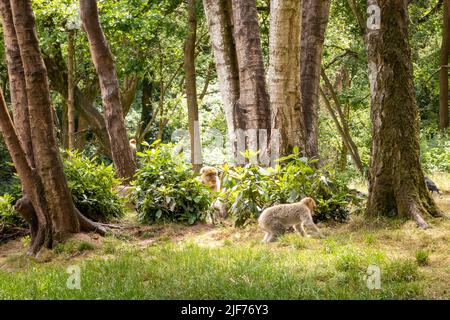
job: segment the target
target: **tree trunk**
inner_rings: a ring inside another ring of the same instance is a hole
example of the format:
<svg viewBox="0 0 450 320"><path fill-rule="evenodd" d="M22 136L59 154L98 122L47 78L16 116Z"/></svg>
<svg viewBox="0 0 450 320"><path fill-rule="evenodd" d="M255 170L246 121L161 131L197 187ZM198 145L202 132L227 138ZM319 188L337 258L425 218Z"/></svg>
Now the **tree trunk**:
<svg viewBox="0 0 450 320"><path fill-rule="evenodd" d="M31 201L33 210L26 210L30 207L30 203L22 208L20 204L16 205L16 209L30 225L31 229L31 241L29 249L29 254L36 255L42 246L49 248L52 244L52 220L48 210L46 201L44 196L45 192L40 179L35 170L31 168L24 150L23 150L11 119L8 113L4 100L2 91L0 91L0 131L2 132L4 140L15 166L17 172L21 181L22 186L25 197L23 203ZM2 3L8 2L9 6L9 0L7 1L2 1Z"/></svg>
<svg viewBox="0 0 450 320"><path fill-rule="evenodd" d="M78 115L77 128L76 127L75 140L75 148L79 150L83 149L87 142L87 132L89 129L89 125L87 121L80 115Z"/></svg>
<svg viewBox="0 0 450 320"><path fill-rule="evenodd" d="M74 98L74 31L72 30L68 32L68 81L67 79L68 87L67 111L68 117L68 148L73 149L75 145L75 121Z"/></svg>
<svg viewBox="0 0 450 320"><path fill-rule="evenodd" d="M121 91L121 97L122 107L124 118L127 115L130 109L135 97L137 89L138 82L138 78L135 74L131 76L126 76L124 80L124 83L123 88Z"/></svg>
<svg viewBox="0 0 450 320"><path fill-rule="evenodd" d="M247 140L244 144L246 149L255 152L260 151L258 162L267 165L269 164L268 157L268 144L270 136L271 118L269 100L266 90L266 86L263 59L256 6L256 0L232 0L232 6L234 26L234 35L236 47L239 76L240 97L235 106L234 120L236 129L241 129L247 136Z"/></svg>
<svg viewBox="0 0 450 320"><path fill-rule="evenodd" d="M346 146L350 152L355 165L359 171L364 177L364 168L362 163L360 157L358 149L356 145L351 137L350 131L347 120L344 113L337 95L334 89L323 68L321 68L321 74L324 81L326 87L330 93L334 102L336 110L338 114L343 132L343 137L341 137L347 141Z"/></svg>
<svg viewBox="0 0 450 320"><path fill-rule="evenodd" d="M450 62L449 63L450 43L450 0L444 0L443 7L443 24L442 43L440 53L440 76L439 81L440 85L439 98L439 126L441 130L448 128L449 124L449 109L448 105L449 87L449 75L448 71Z"/></svg>
<svg viewBox="0 0 450 320"><path fill-rule="evenodd" d="M102 30L100 24L98 17L98 13L96 0L80 0L80 10L84 28L88 38L91 56L99 78L104 108L105 119L111 146L113 160L118 174L121 178L128 179L132 179L136 168L135 159L129 143L122 110L119 85L114 65L113 57Z"/></svg>
<svg viewBox="0 0 450 320"><path fill-rule="evenodd" d="M53 235L56 240L63 239L66 235L79 231L79 225L75 213L71 195L68 189L56 140L46 71L45 66L40 54L39 44L35 30L35 20L30 1L18 0L12 0L11 4L14 23L21 55L25 76L33 145L33 150L37 171L40 177L45 191L45 195L52 221Z"/></svg>
<svg viewBox="0 0 450 320"><path fill-rule="evenodd" d="M268 85L270 100L272 111L272 134L274 133L274 129L278 130L279 138L280 156L285 156L291 153L296 146L303 154L305 151L304 129L303 116L301 110L300 81L300 52L301 18L301 1L295 0L272 0L270 10L269 60L268 81Z"/></svg>
<svg viewBox="0 0 450 320"><path fill-rule="evenodd" d="M301 69L301 85L302 107L306 132L306 153L308 157L319 158L318 149L318 121L319 99L319 92L322 56L325 33L329 16L330 0L303 0L302 9L301 51L300 65Z"/></svg>
<svg viewBox="0 0 450 320"><path fill-rule="evenodd" d="M202 166L201 142L197 96L195 64L195 48L196 36L197 22L195 8L196 4L196 0L188 0L188 32L186 38L184 52L185 81L188 112L188 121L190 138L191 152L191 161L194 172L199 172Z"/></svg>
<svg viewBox="0 0 450 320"><path fill-rule="evenodd" d="M369 184L369 196L367 206L367 214L372 216L396 214L402 216L411 216L422 229L428 226L423 217L427 213L437 217L440 213L426 187L419 159L419 114L415 99L415 94L413 82L413 71L408 40L408 16L407 1L385 0L377 0L378 5L381 9L381 24L379 29L368 30L366 35L369 61L372 65L374 84L371 99L372 137L372 145Z"/></svg>
<svg viewBox="0 0 450 320"><path fill-rule="evenodd" d="M228 133L230 141L234 141L234 107L239 98L239 75L237 63L236 49L233 39L233 31L231 5L231 0L203 0L203 5L208 24L209 33L215 60L215 64L226 118ZM236 145L232 142L232 153L236 158Z"/></svg>
<svg viewBox="0 0 450 320"><path fill-rule="evenodd" d="M18 135L29 162L31 166L34 166L34 160L31 137L30 123L26 90L26 85L23 67L12 14L10 2L9 0L7 1L0 1L0 8L2 19L5 47L7 64L14 121Z"/></svg>

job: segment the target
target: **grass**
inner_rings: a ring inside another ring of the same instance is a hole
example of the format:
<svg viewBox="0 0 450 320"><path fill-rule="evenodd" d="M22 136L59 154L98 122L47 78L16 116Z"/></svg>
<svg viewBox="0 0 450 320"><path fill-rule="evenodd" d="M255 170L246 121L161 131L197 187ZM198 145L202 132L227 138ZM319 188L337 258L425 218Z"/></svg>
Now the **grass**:
<svg viewBox="0 0 450 320"><path fill-rule="evenodd" d="M262 235L255 224L240 229L232 228L231 223L215 227L207 225L184 226L173 224L140 227L134 224L132 215L128 215L124 230L103 238L85 235L43 253L36 259L24 255L28 239L12 241L0 247L0 299L421 299L450 299L450 219L427 219L432 228L420 231L411 220L378 218L370 221L361 216L354 216L348 224L319 225L326 239L303 238L294 233L286 233L277 242L266 245L261 243ZM80 266L81 289L68 289L66 284L71 274L67 272L70 266ZM369 273L370 268L380 269L381 289L369 289L367 284L371 279ZM448 214L450 210L448 197L435 196L442 210Z"/></svg>
<svg viewBox="0 0 450 320"><path fill-rule="evenodd" d="M419 250L402 252L415 244L400 242L396 245L405 245L392 256L392 239L385 236L391 228L389 224L374 230L366 227L362 221L355 221L360 230L348 237L348 231L353 225L341 225L333 235L327 227L328 239L301 238L294 233L284 235L279 242L266 245L261 244L255 225L241 231L227 227L198 229L191 233L188 227L183 228L188 235L181 239L174 236L168 241L168 234L184 230L177 227L167 226L153 243L144 247L137 245L146 238L126 241L112 237L105 238L100 246L90 244L85 240L68 242L59 249L52 251L52 258L33 259L21 254L10 255L0 270L0 299L388 299L449 298L448 292L432 283L425 270L434 266L431 260L426 267L417 257ZM73 265L79 266L81 271L81 290L70 290L66 286L69 275L67 268ZM367 270L373 264L381 269L381 289L368 289L367 284ZM428 243L429 250L442 250L449 240L438 237ZM441 282L449 280L448 266L437 264L434 273L441 273ZM397 236L404 240L409 237L412 229L404 227ZM450 227L449 222L436 220L439 230ZM427 238L426 231L419 231L418 240ZM205 235L210 235L212 245L208 245Z"/></svg>

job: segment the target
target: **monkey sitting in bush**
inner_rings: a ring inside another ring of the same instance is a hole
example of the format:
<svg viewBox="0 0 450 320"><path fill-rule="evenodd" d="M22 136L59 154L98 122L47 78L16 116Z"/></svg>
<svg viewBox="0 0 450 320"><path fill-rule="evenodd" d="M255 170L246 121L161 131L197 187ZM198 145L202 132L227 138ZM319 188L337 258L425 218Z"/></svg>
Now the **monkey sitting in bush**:
<svg viewBox="0 0 450 320"><path fill-rule="evenodd" d="M258 220L260 228L266 233L262 242L267 243L273 241L280 235L284 233L287 228L293 226L294 230L303 236L309 237L304 228L304 226L313 230L323 239L323 235L314 223L312 216L316 207L315 201L311 197L306 197L299 202L291 204L286 204L276 205L268 208L263 211Z"/></svg>
<svg viewBox="0 0 450 320"><path fill-rule="evenodd" d="M200 177L200 181L207 186L214 192L221 192L221 185L217 169L209 166L204 166L200 171L201 176ZM226 218L227 214L226 206L219 200L221 199L216 199L213 204L213 208L219 212L220 218ZM215 217L213 214L212 218L212 222L215 223Z"/></svg>

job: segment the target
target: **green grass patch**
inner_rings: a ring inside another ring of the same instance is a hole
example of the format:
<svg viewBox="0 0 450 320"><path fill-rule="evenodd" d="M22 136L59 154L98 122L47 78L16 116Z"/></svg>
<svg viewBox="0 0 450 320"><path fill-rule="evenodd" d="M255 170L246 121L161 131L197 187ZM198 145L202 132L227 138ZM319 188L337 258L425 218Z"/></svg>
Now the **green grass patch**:
<svg viewBox="0 0 450 320"><path fill-rule="evenodd" d="M221 248L205 248L191 242L179 244L163 242L140 251L130 246L123 246L115 239L107 239L102 249L95 254L79 261L73 260L54 261L49 263L22 262L32 258L21 256L19 270L12 272L0 269L0 299L7 299L408 299L424 297L417 265L413 260L389 260L384 253L368 248L363 249L351 246L336 246L332 239L322 243L312 239L303 239L294 234L295 237L283 237L284 241L293 245L287 247L285 243L269 245L256 244L248 245L228 243ZM371 291L366 284L366 269L371 264L377 264L381 270L381 289ZM79 264L81 272L81 290L72 290L65 287L68 277L67 266ZM73 245L66 244L57 250L71 253L82 248L89 250L85 244Z"/></svg>

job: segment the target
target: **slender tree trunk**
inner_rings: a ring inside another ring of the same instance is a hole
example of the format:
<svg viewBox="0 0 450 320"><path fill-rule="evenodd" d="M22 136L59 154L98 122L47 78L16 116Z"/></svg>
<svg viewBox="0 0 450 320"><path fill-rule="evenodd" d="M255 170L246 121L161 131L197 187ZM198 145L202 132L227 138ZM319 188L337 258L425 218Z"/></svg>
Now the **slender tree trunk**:
<svg viewBox="0 0 450 320"><path fill-rule="evenodd" d="M93 62L99 77L105 116L106 124L110 140L113 160L116 167L117 173L121 178L128 179L132 179L136 168L135 158L131 150L125 126L120 97L120 91L112 54L102 30L99 20L96 0L80 0L80 10L84 28L88 38L90 50Z"/></svg>
<svg viewBox="0 0 450 320"><path fill-rule="evenodd" d="M259 162L268 165L268 145L270 137L271 117L269 99L266 89L265 77L257 13L255 0L232 0L232 6L234 26L234 35L236 47L239 75L240 96L238 101L235 105L235 128L243 130L247 136L247 140L245 144L246 149L253 151L260 151L259 158Z"/></svg>
<svg viewBox="0 0 450 320"><path fill-rule="evenodd" d="M0 8L2 19L5 47L8 72L14 122L16 126L17 133L22 144L24 150L31 166L34 166L34 160L31 137L30 123L27 98L25 77L16 33L14 25L10 2L9 0L0 1Z"/></svg>
<svg viewBox="0 0 450 320"><path fill-rule="evenodd" d="M191 161L194 172L199 172L202 166L201 143L198 106L197 97L196 77L195 66L195 48L197 24L196 14L195 10L196 4L196 0L188 0L188 32L186 38L184 52L185 81L188 113L188 121L190 138L191 152Z"/></svg>
<svg viewBox="0 0 450 320"><path fill-rule="evenodd" d="M33 150L37 171L41 179L45 192L45 196L52 219L53 236L57 240L62 239L68 234L79 231L79 225L75 213L71 195L68 189L56 140L46 70L44 63L40 54L38 39L35 30L34 14L29 0L12 0L11 4L14 23L21 55L25 76L31 127L31 135L33 143Z"/></svg>
<svg viewBox="0 0 450 320"><path fill-rule="evenodd" d="M68 33L68 81L67 79L68 87L67 112L68 116L68 148L73 149L75 145L75 121L74 98L74 38L74 31L70 30Z"/></svg>
<svg viewBox="0 0 450 320"><path fill-rule="evenodd" d="M343 137L347 142L347 146L350 152L355 165L359 171L364 177L364 169L359 153L358 149L356 145L351 137L350 130L343 109L336 93L333 87L324 70L321 68L321 74L324 81L326 87L330 93L334 102L336 110L338 114L343 132L344 136Z"/></svg>
<svg viewBox="0 0 450 320"><path fill-rule="evenodd" d="M278 130L280 147L279 151L281 156L291 154L295 146L304 153L306 148L304 131L305 129L301 107L300 84L300 53L301 19L301 1L297 0L272 0L270 11L269 59L268 82L269 93L272 112L272 134L274 129Z"/></svg>
<svg viewBox="0 0 450 320"><path fill-rule="evenodd" d="M121 99L124 118L127 115L130 109L135 97L137 89L138 82L138 78L135 74L131 76L126 76L124 82L123 88L121 91Z"/></svg>
<svg viewBox="0 0 450 320"><path fill-rule="evenodd" d="M301 85L302 107L306 132L306 156L318 158L318 121L319 99L319 91L322 55L326 29L329 16L330 0L303 0L302 7L301 53L300 65L301 67Z"/></svg>
<svg viewBox="0 0 450 320"><path fill-rule="evenodd" d="M372 145L369 181L369 196L367 206L367 214L372 216L396 214L403 216L411 216L422 229L428 226L423 217L426 213L437 217L440 213L425 184L419 158L419 114L415 99L415 94L413 82L413 71L408 40L408 16L407 1L387 0L378 0L377 4L381 9L381 24L379 29L368 30L367 34L368 54L369 60L373 65L373 83L377 84L373 88L371 100L372 136Z"/></svg>
<svg viewBox="0 0 450 320"><path fill-rule="evenodd" d="M87 132L89 129L89 125L87 121L80 115L78 115L77 128L76 127L75 140L75 148L79 150L82 150L86 144L87 140Z"/></svg>
<svg viewBox="0 0 450 320"><path fill-rule="evenodd" d="M230 141L234 141L234 133L235 129L234 124L234 107L239 98L239 75L237 63L236 49L233 39L233 31L231 5L231 0L203 0L203 5L208 24L208 28L214 55L216 68L226 119ZM232 153L236 158L236 145L232 142Z"/></svg>
<svg viewBox="0 0 450 320"><path fill-rule="evenodd" d="M439 100L439 126L442 130L446 129L449 125L449 109L448 105L449 87L449 75L448 71L450 62L449 63L450 45L450 0L444 0L443 7L443 24L442 43L440 53L440 76L439 81L440 85Z"/></svg>

